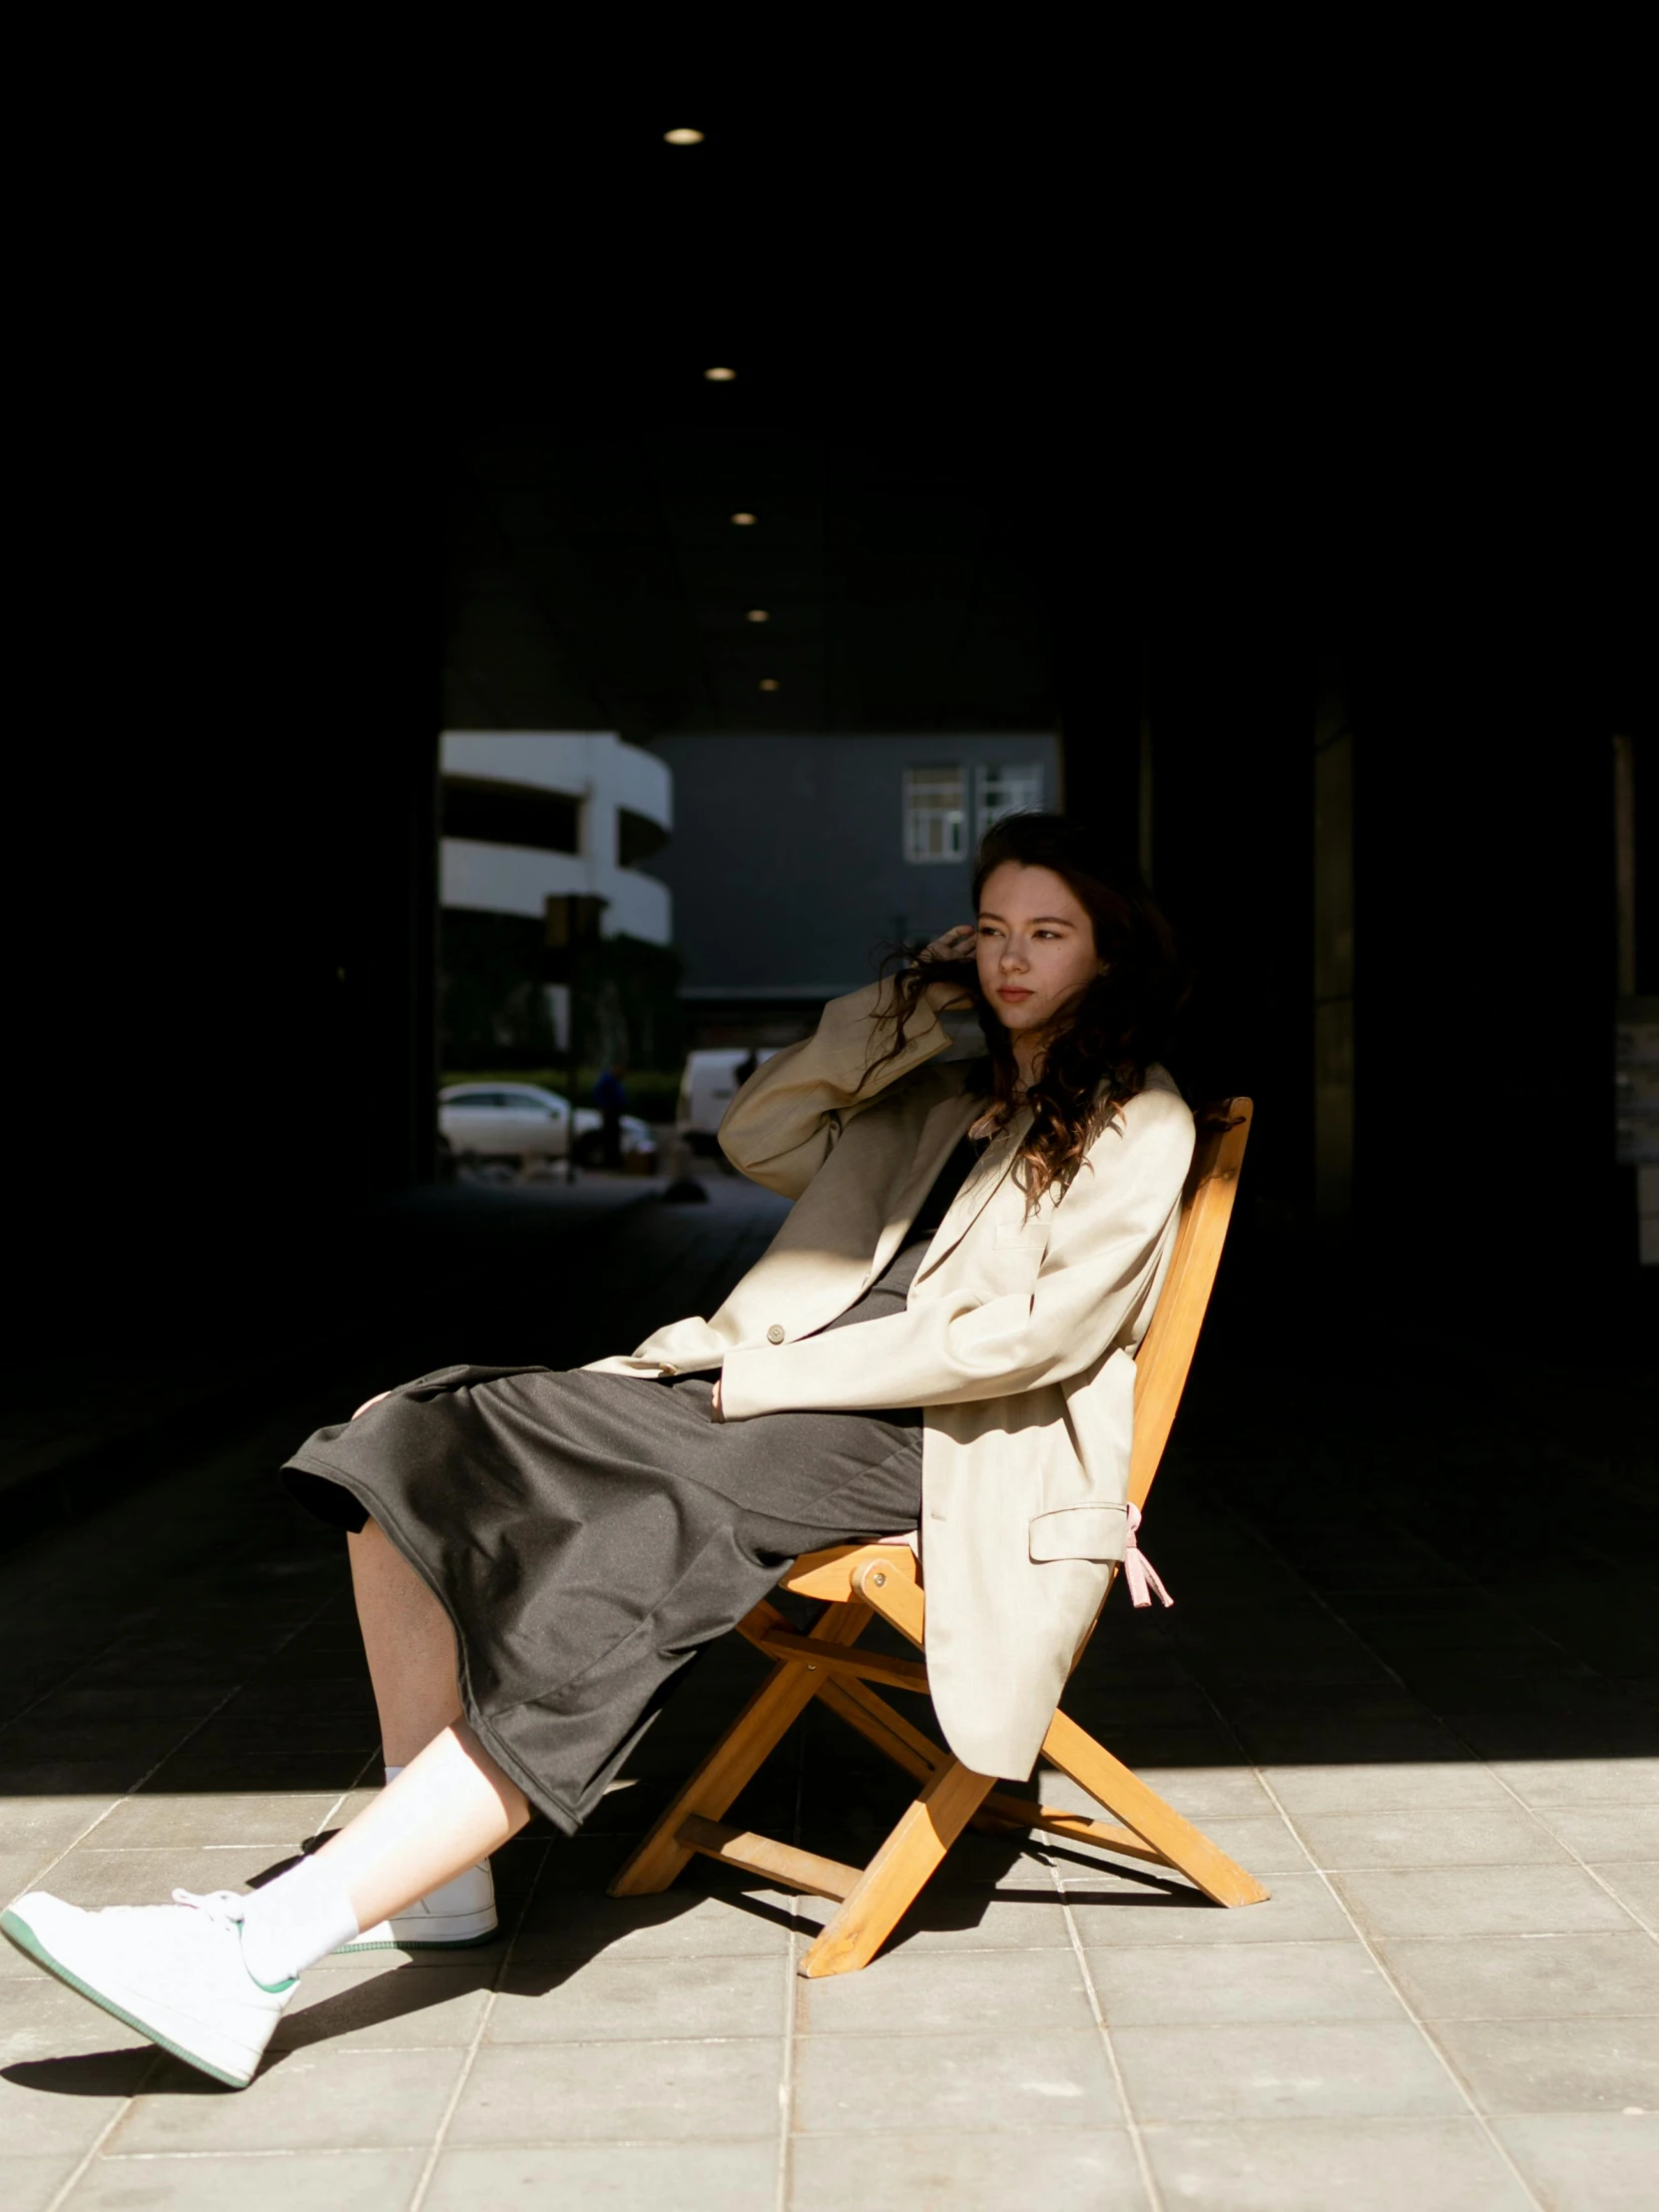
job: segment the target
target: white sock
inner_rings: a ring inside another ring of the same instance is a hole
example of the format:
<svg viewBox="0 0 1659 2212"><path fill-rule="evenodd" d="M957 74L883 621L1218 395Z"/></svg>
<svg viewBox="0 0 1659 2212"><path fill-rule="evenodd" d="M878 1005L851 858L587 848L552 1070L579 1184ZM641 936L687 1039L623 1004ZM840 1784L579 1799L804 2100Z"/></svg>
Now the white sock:
<svg viewBox="0 0 1659 2212"><path fill-rule="evenodd" d="M310 1858L252 1895L243 1918L243 1956L252 1976L265 1987L277 1987L361 1933L348 1897L326 1860Z"/></svg>

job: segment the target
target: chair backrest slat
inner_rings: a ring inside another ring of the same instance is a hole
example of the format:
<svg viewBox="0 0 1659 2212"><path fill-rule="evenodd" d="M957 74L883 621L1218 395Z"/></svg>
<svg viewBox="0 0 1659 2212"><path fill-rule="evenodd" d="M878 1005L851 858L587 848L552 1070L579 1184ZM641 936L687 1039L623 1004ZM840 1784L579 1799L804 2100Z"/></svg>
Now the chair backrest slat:
<svg viewBox="0 0 1659 2212"><path fill-rule="evenodd" d="M1149 1328L1137 1354L1134 1438L1128 1494L1135 1505L1143 1505L1157 1471L1178 1408L1216 1277L1232 1213L1253 1111L1249 1098L1233 1098L1204 1110L1199 1116L1199 1136L1184 1193L1180 1228L1172 1261Z"/></svg>

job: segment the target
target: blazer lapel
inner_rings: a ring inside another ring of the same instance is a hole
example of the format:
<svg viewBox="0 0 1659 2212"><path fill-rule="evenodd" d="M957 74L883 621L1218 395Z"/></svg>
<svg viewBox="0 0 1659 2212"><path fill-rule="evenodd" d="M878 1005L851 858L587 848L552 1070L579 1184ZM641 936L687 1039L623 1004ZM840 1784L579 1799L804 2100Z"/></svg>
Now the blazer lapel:
<svg viewBox="0 0 1659 2212"><path fill-rule="evenodd" d="M930 1244L913 1281L919 1282L957 1246L1011 1172L1030 1121L1029 1111L1022 1108L1010 1124L994 1139L963 1184Z"/></svg>
<svg viewBox="0 0 1659 2212"><path fill-rule="evenodd" d="M893 1256L932 1185L956 1145L981 1109L978 1099L958 1094L942 1098L927 1114L913 1158L911 1170L897 1194L877 1242L864 1286L878 1278Z"/></svg>

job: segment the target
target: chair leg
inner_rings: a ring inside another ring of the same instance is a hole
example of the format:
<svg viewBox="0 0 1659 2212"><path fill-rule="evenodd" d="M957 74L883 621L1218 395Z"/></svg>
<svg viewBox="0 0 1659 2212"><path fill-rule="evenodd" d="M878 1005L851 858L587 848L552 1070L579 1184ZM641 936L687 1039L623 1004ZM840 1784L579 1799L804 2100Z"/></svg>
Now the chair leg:
<svg viewBox="0 0 1659 2212"><path fill-rule="evenodd" d="M861 1877L806 1955L800 1971L814 1979L854 1970L866 1965L935 1870L994 1784L994 1778L979 1776L952 1759L934 1773L880 1847Z"/></svg>
<svg viewBox="0 0 1659 2212"><path fill-rule="evenodd" d="M847 1723L889 1759L920 1783L948 1762L949 1754L910 1723L861 1681L852 1678L830 1679L820 1692L820 1703Z"/></svg>
<svg viewBox="0 0 1659 2212"><path fill-rule="evenodd" d="M717 1822L828 1679L822 1671L798 1661L779 1662L723 1739L700 1765L650 1832L609 1885L613 1896L656 1894L671 1884L695 1854L678 1840L680 1826L690 1815ZM853 1644L872 1618L872 1608L860 1603L831 1604L813 1629L820 1639L840 1644Z"/></svg>
<svg viewBox="0 0 1659 2212"><path fill-rule="evenodd" d="M1164 1862L1183 1874L1214 1901L1230 1908L1265 1901L1271 1894L1202 1835L1064 1713L1057 1712L1044 1740L1042 1755L1067 1774L1128 1828L1156 1850Z"/></svg>

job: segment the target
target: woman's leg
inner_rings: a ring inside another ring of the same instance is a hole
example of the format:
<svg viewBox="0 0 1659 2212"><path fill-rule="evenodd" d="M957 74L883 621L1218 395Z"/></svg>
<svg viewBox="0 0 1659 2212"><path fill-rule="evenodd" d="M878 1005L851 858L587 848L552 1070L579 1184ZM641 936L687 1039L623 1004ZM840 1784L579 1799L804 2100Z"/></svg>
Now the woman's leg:
<svg viewBox="0 0 1659 2212"><path fill-rule="evenodd" d="M327 1872L347 1894L360 1929L395 1916L491 1854L526 1824L531 1812L522 1793L488 1755L464 1721L445 1727L411 1758L401 1773L315 1855L314 1866Z"/></svg>
<svg viewBox="0 0 1659 2212"><path fill-rule="evenodd" d="M198 1898L178 1890L173 1906L90 1912L38 1891L20 1897L0 1919L0 1929L21 1950L103 2008L222 2081L242 2087L252 2079L302 1972L363 1927L401 1912L496 1848L525 1824L529 1807L464 1726L443 1730L368 1809L317 1853L245 1900L223 1893Z"/></svg>
<svg viewBox="0 0 1659 2212"><path fill-rule="evenodd" d="M491 1760L461 1717L454 1632L443 1607L372 1518L348 1542L357 1610L381 1727L385 1765L405 1770L314 1857L349 1895L360 1930L391 1918L481 1862L527 1822L530 1811L521 1793Z"/></svg>
<svg viewBox="0 0 1659 2212"><path fill-rule="evenodd" d="M360 1532L347 1536L356 1607L381 1728L383 1756L388 1767L403 1767L461 1716L454 1631L441 1605L371 1518Z"/></svg>

